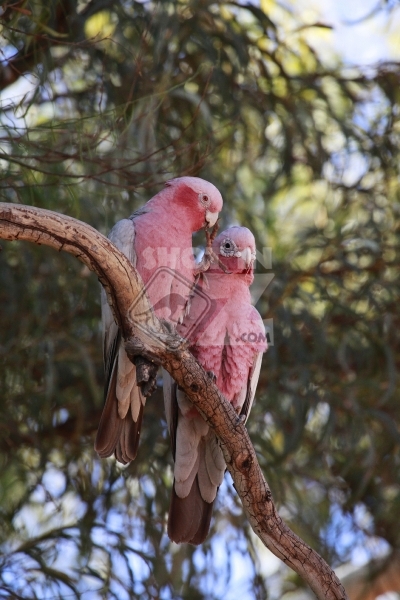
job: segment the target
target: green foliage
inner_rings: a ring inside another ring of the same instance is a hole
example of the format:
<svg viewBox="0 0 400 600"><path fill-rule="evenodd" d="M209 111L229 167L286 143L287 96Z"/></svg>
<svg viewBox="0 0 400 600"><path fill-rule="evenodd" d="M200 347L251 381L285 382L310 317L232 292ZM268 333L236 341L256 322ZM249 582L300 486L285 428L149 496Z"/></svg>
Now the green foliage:
<svg viewBox="0 0 400 600"><path fill-rule="evenodd" d="M274 279L257 305L263 317L274 320L274 343L265 357L256 401L248 426L272 492L290 526L335 565L350 558L353 544L378 537L397 549L400 545L397 522L400 499L398 404L400 211L398 151L400 143L398 65L383 65L371 75L323 64L292 12L272 0L259 7L250 3L195 1L141 3L110 0L26 1L4 4L0 37L1 65L0 195L3 201L30 204L73 215L103 232L143 203L170 177L191 173L213 181L225 196L224 223L242 222L255 232L260 250L272 246ZM100 461L91 449L102 406L102 381L99 287L92 274L72 257L32 245L4 242L0 258L0 431L0 597L43 598L89 597L100 598L237 598L239 591L249 598L279 597L302 583L283 578L279 585L266 575L263 550L249 529L233 490L227 482L222 486L209 540L200 548L171 546L164 531L172 478L170 454L160 394L148 402L138 461L123 469L112 460ZM335 530L335 517L343 511L350 519L354 531L349 545Z"/></svg>

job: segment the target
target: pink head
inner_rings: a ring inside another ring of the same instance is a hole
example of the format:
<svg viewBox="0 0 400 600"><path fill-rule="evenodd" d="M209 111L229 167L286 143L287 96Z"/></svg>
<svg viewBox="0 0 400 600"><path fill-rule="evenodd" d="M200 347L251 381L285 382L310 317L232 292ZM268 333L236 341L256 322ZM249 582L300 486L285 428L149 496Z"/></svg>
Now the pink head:
<svg viewBox="0 0 400 600"><path fill-rule="evenodd" d="M211 183L200 178L186 176L167 181L165 185L172 194L169 194L170 198L170 204L177 208L179 218L182 222L186 222L191 225L192 231L197 231L204 227L212 227L217 220L219 212L222 208L223 202L222 196L216 187Z"/></svg>
<svg viewBox="0 0 400 600"><path fill-rule="evenodd" d="M219 271L229 274L242 274L247 277L245 282L252 283L254 262L256 258L256 249L254 236L247 227L233 226L218 234L213 243L213 251L218 257L220 264L218 265L214 263L211 267L210 271L214 272Z"/></svg>

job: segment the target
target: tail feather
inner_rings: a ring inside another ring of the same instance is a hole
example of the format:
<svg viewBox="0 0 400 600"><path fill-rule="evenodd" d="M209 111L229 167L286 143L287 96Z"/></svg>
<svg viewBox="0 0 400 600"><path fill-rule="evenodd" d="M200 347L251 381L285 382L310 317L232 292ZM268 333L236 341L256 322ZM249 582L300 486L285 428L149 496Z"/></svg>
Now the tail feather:
<svg viewBox="0 0 400 600"><path fill-rule="evenodd" d="M94 446L95 450L102 459L110 456L115 453L115 456L119 462L126 464L133 460L137 454L142 423L143 415L143 406L140 402L136 423L132 418L131 411L127 412L126 416L122 419L118 411L118 403L116 392L118 361L115 361L113 371L111 376L106 399L99 425Z"/></svg>
<svg viewBox="0 0 400 600"><path fill-rule="evenodd" d="M172 387L167 378L164 387L164 395L167 418L173 442L174 466L174 478L168 520L168 535L173 542L181 543L201 544L206 539L210 527L213 505L219 485L222 481L225 469L225 463L214 434L210 431L207 424L194 409L192 404L183 391Z"/></svg>
<svg viewBox="0 0 400 600"><path fill-rule="evenodd" d="M208 503L212 503L216 496L218 488L211 480L207 467L206 460L206 444L203 438L199 450L199 458L200 456L197 478L199 487L199 491L203 499Z"/></svg>
<svg viewBox="0 0 400 600"><path fill-rule="evenodd" d="M116 396L118 399L118 410L119 414L122 419L126 416L130 405L130 401L132 390L136 385L136 368L129 359L122 344L121 344L118 355L118 373L116 383Z"/></svg>
<svg viewBox="0 0 400 600"><path fill-rule="evenodd" d="M129 398L130 402L130 416L135 423L139 420L139 416L143 411L144 406L146 401L146 397L142 395L141 389L136 383L136 376L134 376L134 383L131 389Z"/></svg>
<svg viewBox="0 0 400 600"><path fill-rule="evenodd" d="M175 488L175 482L172 490L168 521L168 535L171 540L177 543L187 542L196 545L201 544L206 539L209 530L213 506L213 502L209 503L203 500L200 493L197 476L196 477L189 493L185 498L179 498L176 493Z"/></svg>
<svg viewBox="0 0 400 600"><path fill-rule="evenodd" d="M186 476L184 480L180 480L177 471L175 470L174 488L177 494L180 498L184 498L188 496L193 485L195 479L199 470L200 456L196 449L195 461L191 470Z"/></svg>
<svg viewBox="0 0 400 600"><path fill-rule="evenodd" d="M122 420L118 413L118 404L115 392L116 387L117 369L117 363L115 363L111 377L105 404L100 421L96 437L94 448L101 458L104 458L112 455L116 446L118 440L120 436L122 428Z"/></svg>
<svg viewBox="0 0 400 600"><path fill-rule="evenodd" d="M226 466L222 451L217 438L213 431L210 429L206 437L205 450L205 460L208 474L212 484L218 487L220 486L223 480Z"/></svg>
<svg viewBox="0 0 400 600"><path fill-rule="evenodd" d="M127 464L135 459L138 451L143 415L143 406L142 406L139 413L137 422L133 421L129 413L122 421L121 433L115 448L115 456L118 461L124 464Z"/></svg>

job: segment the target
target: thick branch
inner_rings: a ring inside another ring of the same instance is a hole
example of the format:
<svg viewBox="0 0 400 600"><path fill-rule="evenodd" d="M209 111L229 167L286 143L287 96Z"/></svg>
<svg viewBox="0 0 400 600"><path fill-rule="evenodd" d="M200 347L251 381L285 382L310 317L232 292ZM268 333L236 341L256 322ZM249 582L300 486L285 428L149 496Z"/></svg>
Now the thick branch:
<svg viewBox="0 0 400 600"><path fill-rule="evenodd" d="M110 241L90 226L72 218L49 211L15 204L0 204L0 238L11 240L24 240L47 245L73 254L95 272L105 289L126 343L126 348L131 358L138 352L162 364L184 390L220 439L228 468L253 529L267 547L305 580L320 600L347 600L346 592L334 573L321 557L287 527L276 510L269 487L263 476L247 431L231 405L221 394L218 389L187 349L184 341L177 334L169 333L167 328L156 318L146 296L141 279L127 258L116 249Z"/></svg>
<svg viewBox="0 0 400 600"><path fill-rule="evenodd" d="M50 211L22 205L0 203L0 238L10 240L25 240L41 245L47 245L59 251L63 250L74 255L96 273L107 294L109 302L117 322L126 340L134 334L134 326L130 314L134 314L134 322L157 329L159 325L145 295L137 293L143 289L143 284L139 275L127 258L103 235L90 226L76 219ZM131 306L134 301L136 306Z"/></svg>

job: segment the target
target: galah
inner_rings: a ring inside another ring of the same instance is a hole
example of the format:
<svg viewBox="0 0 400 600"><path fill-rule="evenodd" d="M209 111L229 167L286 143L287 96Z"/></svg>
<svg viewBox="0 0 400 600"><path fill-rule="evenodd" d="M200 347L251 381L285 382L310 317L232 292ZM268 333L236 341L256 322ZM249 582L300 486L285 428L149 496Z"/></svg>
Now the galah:
<svg viewBox="0 0 400 600"><path fill-rule="evenodd" d="M190 350L199 362L215 381L219 389L243 419L247 420L253 401L259 377L263 352L267 349L265 330L260 314L251 304L249 287L253 280L253 268L256 252L254 236L247 228L234 226L227 229L217 236L213 243L213 249L216 260L202 277L194 291L189 312L178 329L179 334L188 339ZM213 504L219 487L223 480L226 464L217 438L185 394L164 370L164 397L167 421L171 438L174 461L174 481L168 519L168 535L172 541L199 544L203 542L209 530Z"/></svg>
<svg viewBox="0 0 400 600"><path fill-rule="evenodd" d="M216 223L223 201L220 193L214 185L200 178L192 177L182 177L167 181L164 188L129 218L118 221L109 234L109 238L128 258L136 268L145 284L145 288L156 315L176 325L183 315L187 301L194 284L196 269L192 248L192 234L202 228L211 227ZM105 403L95 442L95 449L101 458L114 454L118 461L126 464L136 457L146 397L144 391L137 383L137 370L126 354L122 337L108 304L105 293L102 289L102 303L103 350L106 376Z"/></svg>

